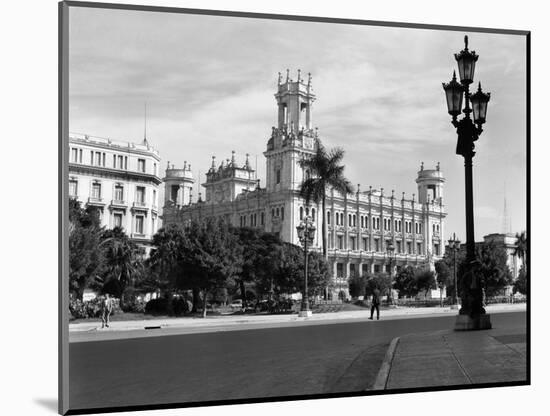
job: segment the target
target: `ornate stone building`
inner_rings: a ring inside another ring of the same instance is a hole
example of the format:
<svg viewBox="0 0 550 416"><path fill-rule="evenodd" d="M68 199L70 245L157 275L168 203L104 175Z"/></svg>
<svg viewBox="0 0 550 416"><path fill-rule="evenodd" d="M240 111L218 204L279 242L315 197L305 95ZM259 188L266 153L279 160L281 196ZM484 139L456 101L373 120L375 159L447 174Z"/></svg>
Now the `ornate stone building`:
<svg viewBox="0 0 550 416"><path fill-rule="evenodd" d="M264 154L266 161L265 189L260 187L247 156L244 162L238 163L234 151L230 158L218 164L214 156L204 184L205 198L200 192L198 202L191 201L191 190L194 182L190 170L169 168L165 178L166 188L163 220L165 224L207 217L221 217L236 226L255 227L278 234L284 241L299 244L296 227L304 216L311 216L318 226L313 248L321 251L322 244L321 227L322 221L320 204L307 207L299 194L300 185L309 174L300 165L300 160L314 154L319 138L318 129L312 127L312 110L316 97L313 91L310 75L305 81L298 70L297 81L290 79L288 72L285 81L279 76L276 96L278 126L273 127ZM443 241L446 212L443 203L444 177L437 163L436 169L424 169L423 164L417 174L418 199L414 194L407 200L404 192L398 198L393 191L386 193L381 189L358 190L354 195L342 195L331 189L327 190L328 197L326 202L328 258L332 268L334 290L347 292L347 279L356 274L373 273L388 270L389 262L388 243L393 242L392 273L406 265L433 265L434 260L443 255Z"/></svg>
<svg viewBox="0 0 550 416"><path fill-rule="evenodd" d="M160 153L145 140L138 144L79 134L69 133L69 197L75 198L81 202L82 206L94 206L99 208L101 224L107 228L122 227L131 239L148 252L151 239L159 227L159 210L158 206L160 178Z"/></svg>

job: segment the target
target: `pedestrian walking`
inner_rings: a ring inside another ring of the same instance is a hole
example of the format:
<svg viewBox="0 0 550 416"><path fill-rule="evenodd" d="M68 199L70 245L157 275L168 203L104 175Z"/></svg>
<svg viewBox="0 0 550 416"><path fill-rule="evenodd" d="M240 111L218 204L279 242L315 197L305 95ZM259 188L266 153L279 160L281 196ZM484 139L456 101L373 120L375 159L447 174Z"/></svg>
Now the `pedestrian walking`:
<svg viewBox="0 0 550 416"><path fill-rule="evenodd" d="M371 304L371 315L369 319L372 320L373 318L375 308L376 309L377 315L377 320L379 320L380 314L379 308L380 302L380 292L378 289L374 289Z"/></svg>
<svg viewBox="0 0 550 416"><path fill-rule="evenodd" d="M102 328L107 327L109 327L109 319L113 309L113 305L112 300L113 300L108 293L107 293L104 298L102 304L101 316L102 322Z"/></svg>

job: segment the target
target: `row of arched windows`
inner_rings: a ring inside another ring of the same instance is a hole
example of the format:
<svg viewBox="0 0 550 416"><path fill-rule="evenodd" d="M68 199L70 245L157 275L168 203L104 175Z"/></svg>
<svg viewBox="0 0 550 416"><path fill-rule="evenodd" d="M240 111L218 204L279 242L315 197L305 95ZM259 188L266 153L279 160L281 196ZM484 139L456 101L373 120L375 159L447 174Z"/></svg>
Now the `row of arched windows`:
<svg viewBox="0 0 550 416"><path fill-rule="evenodd" d="M247 227L247 226L251 227L264 226L265 224L265 214L264 212L260 212L258 216L258 213L252 213L248 215L241 215L240 218L240 226L243 227ZM258 220L259 220L259 224L258 225Z"/></svg>
<svg viewBox="0 0 550 416"><path fill-rule="evenodd" d="M344 214L340 212L334 212L335 225L340 226L344 226ZM357 218L355 214L348 214L348 227L357 227ZM376 216L372 216L372 224L371 226L373 230L380 230L380 217ZM402 219L394 219L394 232L403 232ZM361 228L368 228L369 226L368 216L360 215L360 224ZM383 229L386 231L391 231L391 218L383 218ZM410 233L412 232L412 221L405 221L405 232ZM415 231L417 234L422 232L422 222L415 222ZM332 219L331 211L327 211L327 224L331 226L331 217ZM439 225L434 224L434 232L439 232ZM302 220L302 211L300 211L300 217Z"/></svg>

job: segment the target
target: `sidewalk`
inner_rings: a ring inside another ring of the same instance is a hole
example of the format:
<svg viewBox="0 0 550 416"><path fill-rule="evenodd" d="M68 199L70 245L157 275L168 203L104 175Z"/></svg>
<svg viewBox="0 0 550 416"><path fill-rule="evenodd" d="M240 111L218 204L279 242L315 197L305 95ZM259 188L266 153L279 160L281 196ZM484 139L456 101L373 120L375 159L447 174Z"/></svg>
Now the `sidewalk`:
<svg viewBox="0 0 550 416"><path fill-rule="evenodd" d="M527 382L527 374L526 356L527 352L525 328L514 328L510 329L495 329L483 331L463 331L457 332L449 330L420 334L413 334L394 339L391 343L372 390L434 387L439 386L452 386L470 384L508 382Z"/></svg>
<svg viewBox="0 0 550 416"><path fill-rule="evenodd" d="M126 321L114 321L110 323L110 327L102 329L100 321L69 324L70 340L78 338L78 334L96 335L98 340L126 337L137 337L153 332L160 336L159 329L164 333L195 331L206 332L237 330L282 326L290 324L312 325L324 323L336 323L347 320L367 320L371 312L365 308L364 310L314 314L308 318L299 318L297 314L265 315L239 315L209 316L205 318L184 317L180 318L168 318ZM436 307L414 308L397 307L381 311L381 318L385 320L402 319L407 317L430 316L441 316L456 315L458 310L447 307ZM488 313L526 310L526 304L500 304L487 306ZM121 331L132 331L124 335Z"/></svg>

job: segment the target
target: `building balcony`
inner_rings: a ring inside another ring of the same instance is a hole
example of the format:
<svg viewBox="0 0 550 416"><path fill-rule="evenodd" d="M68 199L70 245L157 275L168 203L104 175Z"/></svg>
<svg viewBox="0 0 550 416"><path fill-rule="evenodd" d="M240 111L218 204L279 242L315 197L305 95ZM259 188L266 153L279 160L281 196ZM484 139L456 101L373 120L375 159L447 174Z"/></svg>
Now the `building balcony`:
<svg viewBox="0 0 550 416"><path fill-rule="evenodd" d="M126 208L127 206L127 202L123 200L112 199L110 204L111 206L116 207Z"/></svg>
<svg viewBox="0 0 550 416"><path fill-rule="evenodd" d="M133 239L140 240L148 240L147 236L145 234L141 233L140 233L135 232L131 234L131 238Z"/></svg>
<svg viewBox="0 0 550 416"><path fill-rule="evenodd" d="M87 203L89 205L102 207L105 206L105 203L102 198L98 197L89 197Z"/></svg>
<svg viewBox="0 0 550 416"><path fill-rule="evenodd" d="M132 205L132 210L135 211L141 211L146 213L148 212L148 208L146 203L143 201L134 201Z"/></svg>

